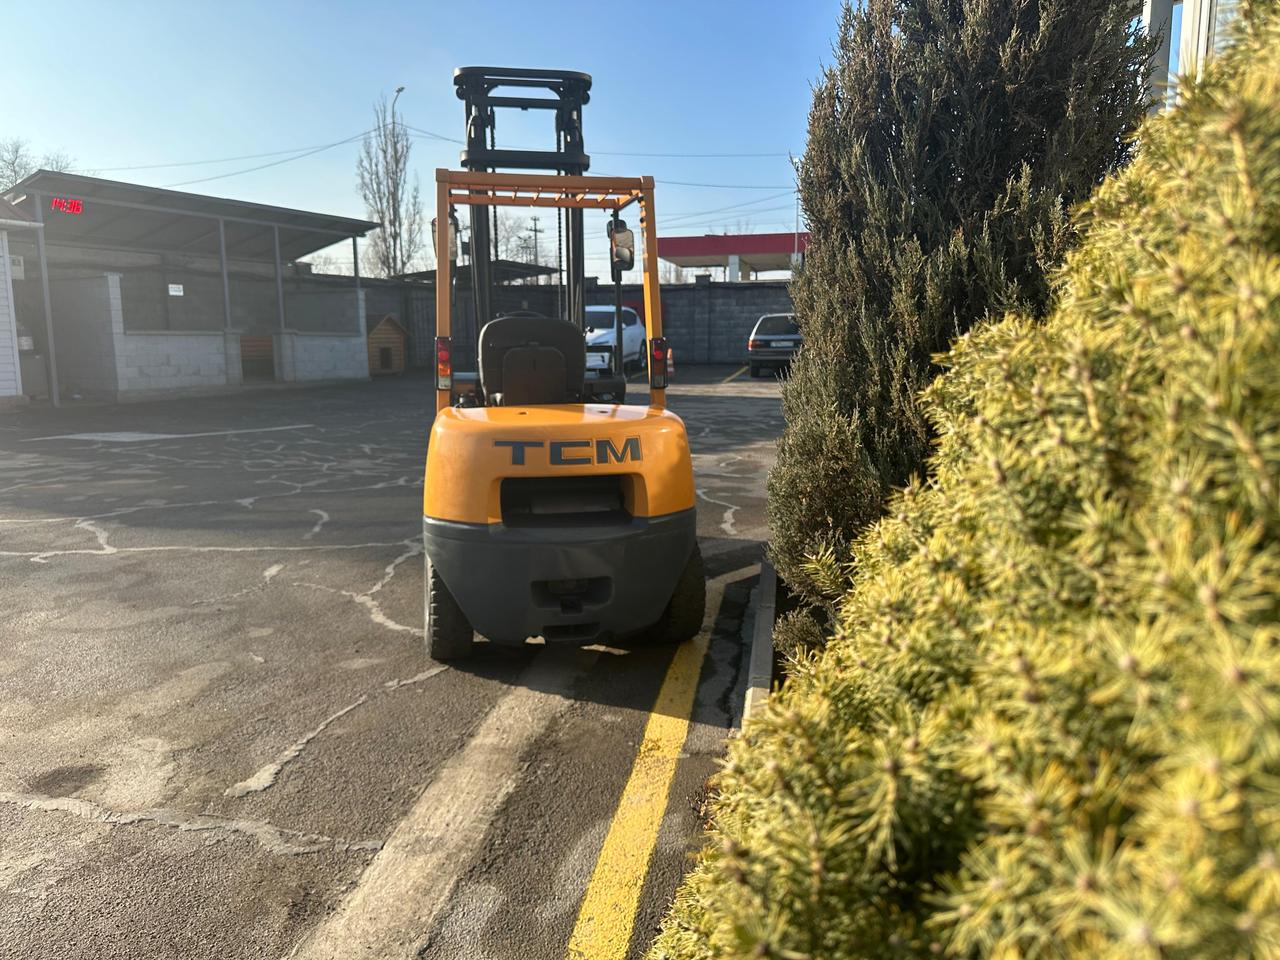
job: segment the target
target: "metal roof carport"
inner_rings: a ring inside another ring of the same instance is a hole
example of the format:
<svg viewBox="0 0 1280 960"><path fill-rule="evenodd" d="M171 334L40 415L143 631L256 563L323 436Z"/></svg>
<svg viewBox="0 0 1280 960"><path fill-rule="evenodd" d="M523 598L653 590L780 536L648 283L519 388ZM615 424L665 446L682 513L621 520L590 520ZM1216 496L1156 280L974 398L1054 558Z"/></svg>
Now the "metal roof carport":
<svg viewBox="0 0 1280 960"><path fill-rule="evenodd" d="M284 324L283 262L293 261L347 238L351 238L357 296L360 286L356 239L379 227L380 223L139 185L64 172L38 170L11 188L2 198L45 227L36 231L40 269L45 280L44 309L50 371L50 394L56 406L59 402L51 307L47 284L47 243L56 243L82 247L216 256L220 264L226 329L231 329L231 297L227 263L229 259L274 261L278 312L281 328Z"/></svg>

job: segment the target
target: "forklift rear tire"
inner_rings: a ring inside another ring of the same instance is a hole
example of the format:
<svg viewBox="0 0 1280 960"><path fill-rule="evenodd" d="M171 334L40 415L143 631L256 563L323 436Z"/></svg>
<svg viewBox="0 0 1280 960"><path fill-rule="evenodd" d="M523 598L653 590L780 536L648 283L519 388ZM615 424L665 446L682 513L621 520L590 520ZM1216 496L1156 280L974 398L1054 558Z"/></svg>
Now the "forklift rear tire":
<svg viewBox="0 0 1280 960"><path fill-rule="evenodd" d="M424 570L425 647L428 656L436 661L449 662L465 659L472 654L474 647L474 631L461 609L430 560L426 558Z"/></svg>
<svg viewBox="0 0 1280 960"><path fill-rule="evenodd" d="M705 612L705 574L699 547L695 543L692 553L684 569L661 619L644 633L644 639L651 643L678 644L693 638L701 631Z"/></svg>

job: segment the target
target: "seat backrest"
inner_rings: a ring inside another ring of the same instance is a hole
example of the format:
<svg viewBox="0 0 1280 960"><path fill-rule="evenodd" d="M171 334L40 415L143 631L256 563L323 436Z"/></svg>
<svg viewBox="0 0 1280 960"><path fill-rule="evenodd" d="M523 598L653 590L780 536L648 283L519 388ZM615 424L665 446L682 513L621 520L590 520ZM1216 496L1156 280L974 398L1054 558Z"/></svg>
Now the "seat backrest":
<svg viewBox="0 0 1280 960"><path fill-rule="evenodd" d="M481 385L488 405L519 405L575 402L580 399L585 375L585 344L582 332L573 324L561 319L523 316L506 316L490 321L481 329L478 356Z"/></svg>

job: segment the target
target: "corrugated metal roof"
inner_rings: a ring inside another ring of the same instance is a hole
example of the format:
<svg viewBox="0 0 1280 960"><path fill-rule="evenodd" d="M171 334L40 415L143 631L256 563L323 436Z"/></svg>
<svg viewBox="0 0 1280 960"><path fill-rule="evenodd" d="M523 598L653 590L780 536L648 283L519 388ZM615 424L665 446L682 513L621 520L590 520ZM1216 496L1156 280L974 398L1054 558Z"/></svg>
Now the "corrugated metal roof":
<svg viewBox="0 0 1280 960"><path fill-rule="evenodd" d="M4 200L0 198L0 220L30 221L31 217L16 207Z"/></svg>
<svg viewBox="0 0 1280 960"><path fill-rule="evenodd" d="M73 244L80 242L148 250L214 254L218 249L217 219L224 221L228 258L270 261L274 255L274 231L279 230L281 257L289 262L346 238L363 236L381 224L363 220L152 187L63 172L39 170L6 192L3 199L26 214L26 219L36 219L35 198L40 195L49 241Z"/></svg>

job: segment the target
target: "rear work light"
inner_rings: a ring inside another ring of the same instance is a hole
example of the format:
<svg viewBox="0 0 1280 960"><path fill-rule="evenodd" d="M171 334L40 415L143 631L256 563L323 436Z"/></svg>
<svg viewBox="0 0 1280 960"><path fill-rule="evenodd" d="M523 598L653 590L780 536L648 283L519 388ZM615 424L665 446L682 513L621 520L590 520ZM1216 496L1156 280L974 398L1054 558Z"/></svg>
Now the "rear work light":
<svg viewBox="0 0 1280 960"><path fill-rule="evenodd" d="M451 341L449 337L437 337L435 342L436 364L436 390L452 390Z"/></svg>
<svg viewBox="0 0 1280 960"><path fill-rule="evenodd" d="M655 338L650 341L649 369L650 389L666 389L668 384L668 363L669 350L667 340L663 338Z"/></svg>

